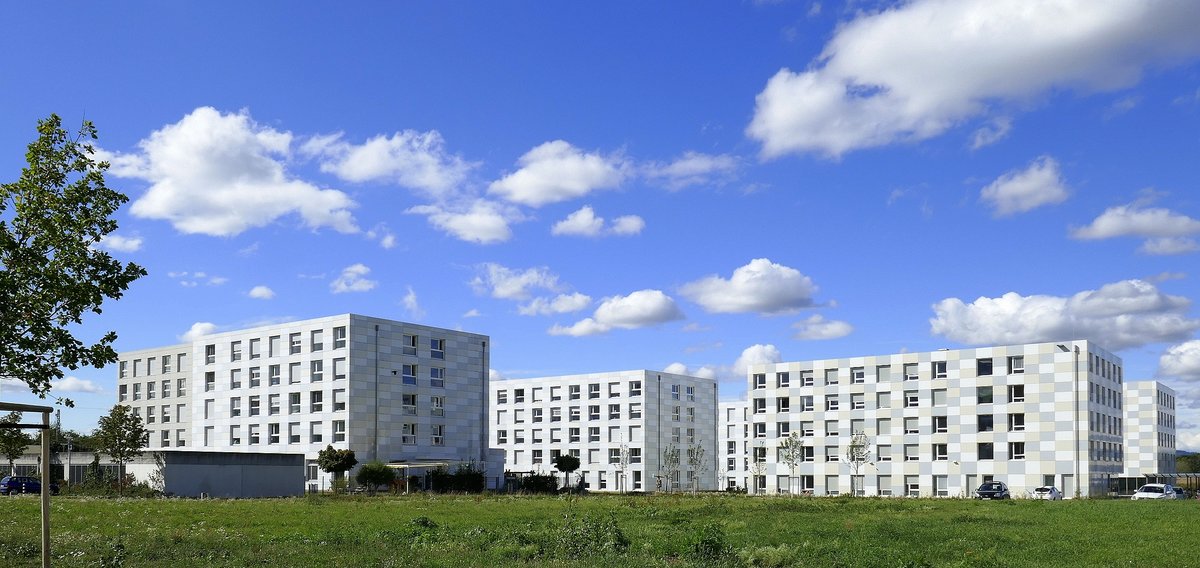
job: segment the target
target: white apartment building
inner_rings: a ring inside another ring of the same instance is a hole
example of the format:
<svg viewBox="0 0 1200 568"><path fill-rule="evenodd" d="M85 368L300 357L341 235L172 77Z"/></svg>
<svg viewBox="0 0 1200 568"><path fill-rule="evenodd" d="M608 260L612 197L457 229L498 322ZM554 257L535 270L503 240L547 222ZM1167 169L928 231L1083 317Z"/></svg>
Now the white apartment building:
<svg viewBox="0 0 1200 568"><path fill-rule="evenodd" d="M1123 376L1121 359L1087 340L1056 342L755 365L748 370L751 462L751 491L773 493L790 488L823 496L852 492L868 495L969 496L981 482L992 479L1006 482L1016 496L1047 483L1058 486L1068 497L1106 494L1112 478L1122 475L1125 458ZM803 458L794 471L779 459L779 441L797 431L805 443ZM853 433L865 434L869 456L856 467L845 456Z"/></svg>
<svg viewBox="0 0 1200 568"><path fill-rule="evenodd" d="M717 450L717 388L715 380L646 370L626 371L498 381L491 384L490 409L494 447L505 450L507 469L513 472L556 473L553 462L561 454L577 456L582 464L578 472L593 491L649 491L692 488L694 480L700 490L716 490ZM678 468L673 471L664 464L664 451L670 448L679 450ZM693 467L688 458L689 449L703 449L704 463Z"/></svg>
<svg viewBox="0 0 1200 568"><path fill-rule="evenodd" d="M719 438L718 449L720 453L718 461L718 487L722 489L743 489L747 487L750 473L749 468L750 445L749 424L749 403L745 400L720 402L718 406L719 418Z"/></svg>
<svg viewBox="0 0 1200 568"><path fill-rule="evenodd" d="M1127 448L1125 456L1125 477L1169 475L1176 473L1176 447L1175 416L1176 397L1174 390L1157 381L1137 381L1127 383L1124 395L1125 417L1125 444Z"/></svg>
<svg viewBox="0 0 1200 568"><path fill-rule="evenodd" d="M317 453L329 445L353 450L360 464L374 459L399 464L454 464L473 461L482 467L502 468L502 464L488 464L488 431L487 408L489 355L488 336L352 314L341 315L212 334L181 345L121 353L119 357L118 400L142 416L150 433L147 447L226 452L304 453L307 479L325 486L329 478L315 466Z"/></svg>

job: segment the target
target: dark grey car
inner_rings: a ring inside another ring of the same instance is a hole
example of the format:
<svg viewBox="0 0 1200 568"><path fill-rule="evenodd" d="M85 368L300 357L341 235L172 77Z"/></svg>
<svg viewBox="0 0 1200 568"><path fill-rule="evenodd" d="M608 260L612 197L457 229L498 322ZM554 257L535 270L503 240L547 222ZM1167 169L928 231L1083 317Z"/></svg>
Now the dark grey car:
<svg viewBox="0 0 1200 568"><path fill-rule="evenodd" d="M1010 499L1011 497L1008 487L1003 482L995 481L989 481L983 483L975 492L975 499Z"/></svg>

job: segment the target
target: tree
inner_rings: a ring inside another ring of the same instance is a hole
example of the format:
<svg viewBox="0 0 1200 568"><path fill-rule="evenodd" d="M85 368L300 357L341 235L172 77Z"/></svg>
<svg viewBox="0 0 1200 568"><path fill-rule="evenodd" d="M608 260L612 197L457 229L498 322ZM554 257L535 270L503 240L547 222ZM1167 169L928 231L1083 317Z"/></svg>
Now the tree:
<svg viewBox="0 0 1200 568"><path fill-rule="evenodd" d="M99 450L109 456L112 461L118 465L119 490L125 482L125 465L135 457L142 455L145 441L149 435L143 424L141 417L128 406L118 404L113 406L109 413L99 419L96 435Z"/></svg>
<svg viewBox="0 0 1200 568"><path fill-rule="evenodd" d="M579 469L581 460L577 457L569 454L562 454L554 459L553 463L556 469L564 473L565 484L569 486L570 480L570 474Z"/></svg>
<svg viewBox="0 0 1200 568"><path fill-rule="evenodd" d="M382 462L377 460L373 460L365 464L360 468L355 477L356 481L361 485L368 487L373 496L376 492L379 485L389 485L396 480L396 474L394 470Z"/></svg>
<svg viewBox="0 0 1200 568"><path fill-rule="evenodd" d="M789 485L789 492L793 493L792 488L795 482L795 472L800 463L804 462L805 447L803 438L796 432L791 432L789 436L781 441L779 447L779 460L790 468Z"/></svg>
<svg viewBox="0 0 1200 568"><path fill-rule="evenodd" d="M623 493L627 492L626 477L626 473L631 462L631 453L627 444L622 443L619 450L618 461L616 465L617 473L618 490Z"/></svg>
<svg viewBox="0 0 1200 568"><path fill-rule="evenodd" d="M757 493L758 487L758 480L766 473L766 451L762 440L758 440L753 450L752 459L752 464L750 468L752 491L749 487L747 491L751 494Z"/></svg>
<svg viewBox="0 0 1200 568"><path fill-rule="evenodd" d="M701 441L698 440L695 444L690 444L686 452L687 456L687 462L692 472L692 494L698 493L698 485L702 473L707 471L708 467L708 458Z"/></svg>
<svg viewBox="0 0 1200 568"><path fill-rule="evenodd" d="M0 419L0 452L7 460L10 467L10 474L15 475L15 460L21 457L25 452L27 446L33 443L33 438L18 428L3 426L7 424L19 424L23 413L17 412L12 412Z"/></svg>
<svg viewBox="0 0 1200 568"><path fill-rule="evenodd" d="M105 299L119 299L132 282L147 272L134 263L122 264L94 245L118 227L112 215L129 198L105 186L104 173L109 163L93 159L96 128L86 120L73 139L61 126L61 119L54 114L38 123L39 138L28 146L26 157L28 164L17 181L0 185L0 220L0 256L0 360L0 378L10 378L25 382L33 393L44 398L51 390L51 381L64 377L63 368L74 370L82 366L101 367L118 359L112 345L117 335L110 331L92 346L73 337L72 329L81 324L84 312L100 313Z"/></svg>
<svg viewBox="0 0 1200 568"><path fill-rule="evenodd" d="M854 432L852 434L843 459L851 467L851 495L857 496L863 488L855 485L861 485L859 478L862 467L870 462L871 456L869 449L869 441L864 432Z"/></svg>
<svg viewBox="0 0 1200 568"><path fill-rule="evenodd" d="M345 472L353 468L358 463L353 451L348 449L335 449L331 444L325 449L318 452L318 467L328 473L332 473L336 482L340 482Z"/></svg>
<svg viewBox="0 0 1200 568"><path fill-rule="evenodd" d="M672 484L679 471L680 459L680 449L673 443L663 450L662 463L660 470L665 479L664 484L664 491L671 492Z"/></svg>

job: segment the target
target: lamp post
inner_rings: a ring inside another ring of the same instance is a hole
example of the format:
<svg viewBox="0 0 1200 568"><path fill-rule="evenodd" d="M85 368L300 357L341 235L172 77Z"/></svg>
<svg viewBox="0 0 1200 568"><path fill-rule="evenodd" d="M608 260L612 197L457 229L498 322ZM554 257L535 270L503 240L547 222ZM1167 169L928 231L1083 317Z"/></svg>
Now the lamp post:
<svg viewBox="0 0 1200 568"><path fill-rule="evenodd" d="M1062 344L1056 345L1062 352L1073 353L1073 380L1072 384L1073 392L1074 417L1073 428L1074 452L1074 467L1075 493L1080 496L1081 492L1079 484L1082 482L1080 475L1080 440L1079 432L1080 428L1079 423L1080 418L1079 369L1079 359L1081 352L1078 345L1073 345L1073 350Z"/></svg>

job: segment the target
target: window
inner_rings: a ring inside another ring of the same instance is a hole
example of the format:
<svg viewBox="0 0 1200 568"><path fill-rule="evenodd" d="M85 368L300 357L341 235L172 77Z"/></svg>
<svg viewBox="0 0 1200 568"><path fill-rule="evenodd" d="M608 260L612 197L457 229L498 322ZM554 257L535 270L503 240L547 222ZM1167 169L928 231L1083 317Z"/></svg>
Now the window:
<svg viewBox="0 0 1200 568"><path fill-rule="evenodd" d="M827 369L824 373L824 385L834 385L838 384L838 369Z"/></svg>
<svg viewBox="0 0 1200 568"><path fill-rule="evenodd" d="M514 430L514 443L518 444L522 444L526 442L525 434L525 430L521 429L516 429L518 430Z"/></svg>
<svg viewBox="0 0 1200 568"><path fill-rule="evenodd" d="M790 422L784 421L780 421L782 422L777 422L777 426L776 430L779 437L786 437L790 435Z"/></svg>
<svg viewBox="0 0 1200 568"><path fill-rule="evenodd" d="M127 365L127 361L119 361L119 378L123 379L127 378L128 374Z"/></svg>
<svg viewBox="0 0 1200 568"><path fill-rule="evenodd" d="M936 433L944 433L948 432L948 418L945 416L933 416L933 431Z"/></svg>
<svg viewBox="0 0 1200 568"><path fill-rule="evenodd" d="M151 424L155 422L155 407L149 405L146 409L146 423Z"/></svg>
<svg viewBox="0 0 1200 568"><path fill-rule="evenodd" d="M333 360L333 372L335 381L341 380L345 380L347 376L347 366L345 358L337 358Z"/></svg>
<svg viewBox="0 0 1200 568"><path fill-rule="evenodd" d="M310 361L310 382L319 382L323 380L323 361L319 360Z"/></svg>
<svg viewBox="0 0 1200 568"><path fill-rule="evenodd" d="M1025 392L1024 385L1008 385L1008 400L1010 403L1023 402L1025 401Z"/></svg>
<svg viewBox="0 0 1200 568"><path fill-rule="evenodd" d="M151 400L155 399L156 389L155 391L156 386L155 382L151 381L151 382L146 383L146 396L147 400Z"/></svg>
<svg viewBox="0 0 1200 568"><path fill-rule="evenodd" d="M891 407L891 392L880 392L876 394L876 407L879 409L886 409Z"/></svg>
<svg viewBox="0 0 1200 568"><path fill-rule="evenodd" d="M888 462L892 461L892 451L890 445L878 445L876 453L877 461L882 462Z"/></svg>
<svg viewBox="0 0 1200 568"><path fill-rule="evenodd" d="M180 429L176 431L176 447L182 447L186 446L186 443L184 437L186 430Z"/></svg>
<svg viewBox="0 0 1200 568"><path fill-rule="evenodd" d="M133 400L136 401L141 399L141 383L133 383ZM206 391L213 389L206 384Z"/></svg>
<svg viewBox="0 0 1200 568"><path fill-rule="evenodd" d="M934 461L948 461L948 449L947 444L933 444L932 452Z"/></svg>
<svg viewBox="0 0 1200 568"><path fill-rule="evenodd" d="M250 425L248 428L249 435L249 439L248 443L252 445L256 445L260 443L260 425Z"/></svg>
<svg viewBox="0 0 1200 568"><path fill-rule="evenodd" d="M216 344L210 344L205 346L205 364L214 364L216 360ZM134 376L137 377L137 361L135 361L134 368Z"/></svg>
<svg viewBox="0 0 1200 568"><path fill-rule="evenodd" d="M905 417L904 420L904 434L920 434L919 425L919 419L915 417Z"/></svg>
<svg viewBox="0 0 1200 568"><path fill-rule="evenodd" d="M865 383L865 369L862 367L854 367L850 369L851 379L851 384L860 384Z"/></svg>
<svg viewBox="0 0 1200 568"><path fill-rule="evenodd" d="M241 429L239 425L232 425L230 428L230 445L241 445Z"/></svg>
<svg viewBox="0 0 1200 568"><path fill-rule="evenodd" d="M338 349L346 347L346 328L343 326L333 327L333 348Z"/></svg>
<svg viewBox="0 0 1200 568"><path fill-rule="evenodd" d="M918 371L918 363L908 363L903 365L903 378L905 381L918 380L919 376Z"/></svg>
<svg viewBox="0 0 1200 568"><path fill-rule="evenodd" d="M865 393L855 393L851 395L851 409L860 410L865 408Z"/></svg>
<svg viewBox="0 0 1200 568"><path fill-rule="evenodd" d="M176 396L182 397L185 396L186 388L186 378L180 378L176 380L177 388Z"/></svg>
<svg viewBox="0 0 1200 568"><path fill-rule="evenodd" d="M800 424L800 432L801 436L808 437L814 436L814 423L811 421L802 421Z"/></svg>
<svg viewBox="0 0 1200 568"><path fill-rule="evenodd" d="M525 403L525 389L514 389L514 403Z"/></svg>
<svg viewBox="0 0 1200 568"><path fill-rule="evenodd" d="M334 442L341 442L346 440L346 422L343 420L336 420L332 422L333 436Z"/></svg>
<svg viewBox="0 0 1200 568"><path fill-rule="evenodd" d="M272 336L268 338L268 357L277 357L282 355L281 346L281 336Z"/></svg>
<svg viewBox="0 0 1200 568"><path fill-rule="evenodd" d="M801 411L813 411L814 407L814 402L812 396L801 396L800 399L801 407Z"/></svg>
<svg viewBox="0 0 1200 568"><path fill-rule="evenodd" d="M268 396L268 415L276 415L280 413L280 394L272 394Z"/></svg>
<svg viewBox="0 0 1200 568"><path fill-rule="evenodd" d="M638 464L642 463L642 449L640 448L631 447L629 450L629 462L632 464Z"/></svg>
<svg viewBox="0 0 1200 568"><path fill-rule="evenodd" d="M935 379L947 377L947 361L935 361L931 363L931 376Z"/></svg>
<svg viewBox="0 0 1200 568"><path fill-rule="evenodd" d="M507 390L498 390L496 395L497 399L497 404L508 404L508 395Z"/></svg>
<svg viewBox="0 0 1200 568"><path fill-rule="evenodd" d="M408 385L417 385L417 371L418 373L417 365L413 364L402 364L402 383ZM523 402L523 394L517 402Z"/></svg>
<svg viewBox="0 0 1200 568"><path fill-rule="evenodd" d="M905 444L904 447L904 457L905 461L919 461L919 455L918 446L915 444Z"/></svg>
<svg viewBox="0 0 1200 568"><path fill-rule="evenodd" d="M780 397L776 399L777 407L776 411L780 413L785 413L790 412L790 398L785 396L786 397Z"/></svg>
<svg viewBox="0 0 1200 568"><path fill-rule="evenodd" d="M1024 356L1010 356L1008 359L1008 374L1024 374Z"/></svg>
<svg viewBox="0 0 1200 568"><path fill-rule="evenodd" d="M297 444L301 442L300 423L296 422L288 424L288 438L289 436L288 444Z"/></svg>
<svg viewBox="0 0 1200 568"><path fill-rule="evenodd" d="M230 389L236 389L241 388L242 384L242 373L241 369L234 369L230 371ZM164 393L166 390L164 388Z"/></svg>
<svg viewBox="0 0 1200 568"><path fill-rule="evenodd" d="M497 444L499 445L508 444L508 435L507 430L497 430Z"/></svg>
<svg viewBox="0 0 1200 568"><path fill-rule="evenodd" d="M162 357L161 369L161 373L166 374L172 372L172 360L171 356L167 355Z"/></svg>
<svg viewBox="0 0 1200 568"><path fill-rule="evenodd" d="M826 436L835 436L839 435L839 425L838 421L834 420L828 420L824 422L824 430Z"/></svg>
<svg viewBox="0 0 1200 568"><path fill-rule="evenodd" d="M1009 442L1008 446L1009 448L1009 458L1013 460L1025 460L1025 442Z"/></svg>
<svg viewBox="0 0 1200 568"><path fill-rule="evenodd" d="M230 413L231 417L239 417L241 414L241 397L230 398Z"/></svg>
<svg viewBox="0 0 1200 568"><path fill-rule="evenodd" d="M215 390L215 372L205 372L205 387L203 391L208 392ZM134 399L137 400L138 398L138 386L136 383L134 389L135 395Z"/></svg>
<svg viewBox="0 0 1200 568"><path fill-rule="evenodd" d="M261 372L259 367L250 367L248 371L249 379L249 387L254 388L260 386L261 382Z"/></svg>
<svg viewBox="0 0 1200 568"><path fill-rule="evenodd" d="M417 442L417 423L402 423L401 442L404 445L415 445Z"/></svg>
<svg viewBox="0 0 1200 568"><path fill-rule="evenodd" d="M904 407L907 408L915 407L919 406L919 397L917 391L904 391Z"/></svg>
<svg viewBox="0 0 1200 568"><path fill-rule="evenodd" d="M333 392L333 411L342 411L346 410L345 389L335 389Z"/></svg>
<svg viewBox="0 0 1200 568"><path fill-rule="evenodd" d="M445 360L445 339L439 339L431 338L430 349L431 349L430 356L433 359Z"/></svg>
<svg viewBox="0 0 1200 568"><path fill-rule="evenodd" d="M977 388L977 404L993 403L993 388L990 386L981 386Z"/></svg>
<svg viewBox="0 0 1200 568"><path fill-rule="evenodd" d="M615 397L620 397L620 392L619 388L621 383L614 382L610 382L608 385L608 395L610 398Z"/></svg>
<svg viewBox="0 0 1200 568"><path fill-rule="evenodd" d="M579 406L570 406L569 409L569 421L580 421L581 410Z"/></svg>
<svg viewBox="0 0 1200 568"><path fill-rule="evenodd" d="M826 395L825 402L825 410L830 411L835 411L839 409L839 401L837 395Z"/></svg>
<svg viewBox="0 0 1200 568"><path fill-rule="evenodd" d="M300 371L301 363L299 362L289 363L289 384L296 384L300 382L301 378L301 369Z"/></svg>
<svg viewBox="0 0 1200 568"><path fill-rule="evenodd" d="M976 360L977 376L989 376L993 374L993 360L990 358L981 358Z"/></svg>
<svg viewBox="0 0 1200 568"><path fill-rule="evenodd" d="M947 391L944 389L936 389L932 391L933 406L947 406L948 402L947 397Z"/></svg>
<svg viewBox="0 0 1200 568"><path fill-rule="evenodd" d="M418 339L416 335L408 334L404 334L402 337L402 351L404 355L416 356L417 354Z"/></svg>
<svg viewBox="0 0 1200 568"><path fill-rule="evenodd" d="M825 446L824 450L825 452L825 462L835 462L839 461L838 448L837 446Z"/></svg>
<svg viewBox="0 0 1200 568"><path fill-rule="evenodd" d="M401 406L402 414L409 415L417 415L417 395L413 394L402 394L402 402Z"/></svg>
<svg viewBox="0 0 1200 568"><path fill-rule="evenodd" d="M990 432L994 430L994 419L993 415L987 414L977 415L977 432Z"/></svg>
<svg viewBox="0 0 1200 568"><path fill-rule="evenodd" d="M444 416L445 402L445 396L433 396L430 398L431 408L431 416Z"/></svg>
<svg viewBox="0 0 1200 568"><path fill-rule="evenodd" d="M1025 430L1025 417L1023 413L1014 413L1008 415L1007 422L1008 420L1008 431L1021 431Z"/></svg>
<svg viewBox="0 0 1200 568"><path fill-rule="evenodd" d="M588 429L589 433L588 438L589 442L600 442L600 427L589 427Z"/></svg>
<svg viewBox="0 0 1200 568"><path fill-rule="evenodd" d="M977 444L977 459L982 460L994 460L994 447L992 442L982 442Z"/></svg>
<svg viewBox="0 0 1200 568"><path fill-rule="evenodd" d="M534 408L531 410L532 418L532 422L537 423L543 422L543 410L545 409L539 408Z"/></svg>
<svg viewBox="0 0 1200 568"><path fill-rule="evenodd" d="M322 428L321 422L311 422L310 425L310 443L319 443L323 441Z"/></svg>
<svg viewBox="0 0 1200 568"><path fill-rule="evenodd" d="M790 385L790 374L786 372L780 372L776 374L776 378L777 388L788 388Z"/></svg>
<svg viewBox="0 0 1200 568"><path fill-rule="evenodd" d="M310 352L315 352L323 350L323 330L312 330L310 333Z"/></svg>
<svg viewBox="0 0 1200 568"><path fill-rule="evenodd" d="M289 393L289 414L297 414L301 412L301 393L297 392L293 393Z"/></svg>
<svg viewBox="0 0 1200 568"><path fill-rule="evenodd" d="M268 366L268 375L269 385L274 386L280 384L281 380L281 366L277 364Z"/></svg>
<svg viewBox="0 0 1200 568"><path fill-rule="evenodd" d="M762 398L757 398L753 400L754 412L756 414L766 413L766 399Z"/></svg>
<svg viewBox="0 0 1200 568"><path fill-rule="evenodd" d="M766 375L761 373L752 375L753 387L755 389L766 389Z"/></svg>
<svg viewBox="0 0 1200 568"><path fill-rule="evenodd" d="M628 413L629 411L629 418L633 419L642 418L642 412L641 403L630 403Z"/></svg>
<svg viewBox="0 0 1200 568"><path fill-rule="evenodd" d="M441 424L431 425L431 444L434 446L445 446L445 426Z"/></svg>
<svg viewBox="0 0 1200 568"><path fill-rule="evenodd" d="M754 431L753 438L766 438L766 423L755 423L753 426Z"/></svg>
<svg viewBox="0 0 1200 568"><path fill-rule="evenodd" d="M580 399L580 385L568 385L569 399L571 400L576 400Z"/></svg>
<svg viewBox="0 0 1200 568"><path fill-rule="evenodd" d="M642 395L642 381L631 381L629 384L629 397L635 397Z"/></svg>
<svg viewBox="0 0 1200 568"><path fill-rule="evenodd" d="M444 388L445 384L445 368L441 367L430 367L430 386L437 388Z"/></svg>
<svg viewBox="0 0 1200 568"><path fill-rule="evenodd" d="M310 391L310 412L323 412L323 391Z"/></svg>
<svg viewBox="0 0 1200 568"><path fill-rule="evenodd" d="M128 385L119 385L119 402L125 402L127 399L127 389Z"/></svg>
<svg viewBox="0 0 1200 568"><path fill-rule="evenodd" d="M608 455L608 464L618 464L620 461L620 448L610 448Z"/></svg>
<svg viewBox="0 0 1200 568"><path fill-rule="evenodd" d="M596 399L600 398L601 390L599 383L590 383L589 386L589 399Z"/></svg>
<svg viewBox="0 0 1200 568"><path fill-rule="evenodd" d="M600 419L600 405L588 405L589 421L595 421ZM676 416L676 421L678 418Z"/></svg>
<svg viewBox="0 0 1200 568"><path fill-rule="evenodd" d="M261 339L256 338L249 340L249 358L251 360L260 358L261 354Z"/></svg>
<svg viewBox="0 0 1200 568"><path fill-rule="evenodd" d="M608 418L611 420L619 420L621 416L620 408L621 408L620 404L608 404Z"/></svg>
<svg viewBox="0 0 1200 568"><path fill-rule="evenodd" d="M242 359L242 341L232 341L230 345L230 362L236 362Z"/></svg>
<svg viewBox="0 0 1200 568"><path fill-rule="evenodd" d="M576 443L580 442L580 428L574 427L576 428L568 428L568 443Z"/></svg>
<svg viewBox="0 0 1200 568"><path fill-rule="evenodd" d="M892 430L890 418L880 418L876 420L876 434L880 436L890 435Z"/></svg>
<svg viewBox="0 0 1200 568"><path fill-rule="evenodd" d="M687 401L691 402L695 402L695 386L687 386L685 390L687 399Z"/></svg>

